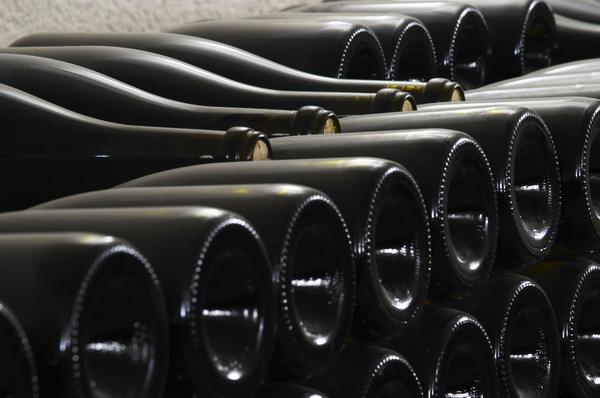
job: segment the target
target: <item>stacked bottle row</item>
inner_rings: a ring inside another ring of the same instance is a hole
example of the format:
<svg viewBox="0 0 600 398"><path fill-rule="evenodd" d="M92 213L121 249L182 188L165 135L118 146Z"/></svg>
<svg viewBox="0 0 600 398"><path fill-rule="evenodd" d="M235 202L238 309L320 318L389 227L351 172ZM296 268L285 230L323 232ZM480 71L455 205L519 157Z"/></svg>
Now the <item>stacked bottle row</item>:
<svg viewBox="0 0 600 398"><path fill-rule="evenodd" d="M551 252L588 252L598 247L597 217L594 210L594 143L598 102L590 99L513 99L476 105L477 96L503 91L493 85L464 93L458 84L435 77L426 83L333 79L337 77L390 77L402 62L378 64L365 48L379 38L348 19L335 25L334 42L343 44L346 56L340 62L333 50L315 54L324 77L298 72L217 42L172 34L135 35L33 35L13 45L68 45L73 47L13 47L0 50L0 76L7 119L5 172L13 178L5 210L21 209L74 193L119 187L44 203L28 211L1 215L0 230L6 234L5 257L16 264L29 263L31 269L7 271L4 299L24 325L13 329L29 361L20 378L32 394L143 396L179 395L240 396L286 394L293 384L319 390L330 396L384 394L440 396L555 395L562 366L561 392L595 396L595 263L562 259L539 263ZM469 28L436 25L404 16L400 24L387 17L378 32L397 26L410 27L434 44L439 37L470 38L463 48L482 49L507 62L498 73L520 74L549 62L552 30L543 1L528 1L526 8L524 35L494 33L505 38L520 36L516 61L502 54L502 45L485 43L486 33L474 34L477 24L493 32L493 11L447 4L447 20L473 21ZM472 88L489 81L475 75L487 65L486 55L422 44L416 53L443 54L438 70ZM262 81L265 90L228 80L166 56L192 61L198 53L213 55L198 58L251 83ZM244 37L256 26L272 37L279 15L244 24ZM489 273L519 270L537 263L527 275L539 281L549 297L530 279ZM190 167L142 177L155 172L200 163L264 159L291 159L269 162L223 163ZM70 263L79 266L42 279L44 266ZM63 298L27 299L29 291L60 291ZM219 65L221 55L245 60L243 68ZM395 42L389 38L379 50L382 60ZM270 110L216 108L253 104ZM41 324L39 314L57 300L60 310L50 309ZM112 252L130 266L110 265ZM319 30L315 21L295 41ZM324 40L312 39L313 45L287 46L317 49ZM424 105L432 102L464 99L470 102ZM208 25L235 29L229 22L216 21ZM419 60L419 72L432 62ZM85 47L81 44L135 47ZM549 276L556 267L560 282ZM543 63L524 66L527 59Z"/></svg>

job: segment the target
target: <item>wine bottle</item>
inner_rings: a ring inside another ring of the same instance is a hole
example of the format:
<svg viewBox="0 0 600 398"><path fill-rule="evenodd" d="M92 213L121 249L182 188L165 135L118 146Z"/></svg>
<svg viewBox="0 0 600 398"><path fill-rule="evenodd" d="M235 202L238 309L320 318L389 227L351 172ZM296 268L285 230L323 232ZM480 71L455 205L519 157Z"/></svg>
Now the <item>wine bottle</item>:
<svg viewBox="0 0 600 398"><path fill-rule="evenodd" d="M4 110L3 133L0 139L2 158L0 173L5 188L0 197L0 211L21 209L66 195L111 187L137 177L172 168L214 161L260 160L272 158L269 142L264 134L248 128L235 127L225 131L176 129L121 125L86 117L57 106L16 89L0 84L0 104Z"/></svg>
<svg viewBox="0 0 600 398"><path fill-rule="evenodd" d="M411 94L418 103L464 100L464 91L458 83L439 78L434 78L425 83L410 81L399 82L329 78L307 73L278 64L240 49L210 40L182 35L166 33L45 33L25 36L12 43L10 47L63 46L81 46L88 45L124 47L147 51L180 60L224 77L244 83L277 90L359 92L374 93L384 88L395 88Z"/></svg>
<svg viewBox="0 0 600 398"><path fill-rule="evenodd" d="M597 100L579 97L558 98L509 99L505 100L478 102L463 102L466 106L424 106L425 110L445 111L479 107L514 106L527 107L535 112L544 120L554 140L561 171L560 177L562 197L561 220L552 250L554 254L560 252L572 254L600 250L600 220L595 206L597 202L595 185L597 168L593 159L596 150L599 125L600 105Z"/></svg>
<svg viewBox="0 0 600 398"><path fill-rule="evenodd" d="M352 240L356 264L357 300L351 333L354 340L376 339L393 335L414 325L422 309L429 286L431 259L431 249L429 223L425 203L420 190L413 178L404 167L394 162L367 158L339 159L277 160L270 162L255 162L249 167L237 167L233 164L194 166L154 174L125 183L115 188L272 183L290 183L308 186L323 191L337 204L348 226Z"/></svg>
<svg viewBox="0 0 600 398"><path fill-rule="evenodd" d="M264 89L233 81L171 58L139 50L113 47L74 46L68 47L2 48L0 53L16 53L50 58L78 65L109 76L143 90L173 100L200 105L235 107L255 107L271 109L297 109L305 105L321 106L340 115L401 111L406 107L412 110L411 95L392 88L381 89L376 94L328 92L298 92Z"/></svg>
<svg viewBox="0 0 600 398"><path fill-rule="evenodd" d="M116 396L160 397L163 395L168 367L169 341L168 319L163 293L152 265L128 242L110 236L87 233L69 233L47 234L34 233L30 234L0 234L0 252L2 256L0 286L3 301L9 305L19 319L27 336L38 367L38 373L32 376L30 372L16 376L15 381L30 375L39 388L33 396L90 397L105 394ZM19 362L10 365L10 373L17 370ZM16 350L24 341L10 350Z"/></svg>
<svg viewBox="0 0 600 398"><path fill-rule="evenodd" d="M440 129L414 131L335 135L336 140L326 139L334 135L282 137L272 141L275 159L299 159L362 156L372 156L399 162L413 175L424 197L430 219L432 238L432 280L427 298L433 302L442 302L467 296L482 286L490 273L496 249L498 223L495 190L489 164L480 146L467 135L459 132ZM315 138L307 140L291 138Z"/></svg>
<svg viewBox="0 0 600 398"><path fill-rule="evenodd" d="M268 20L213 20L190 23L168 30L170 32L213 40L233 46L289 67L317 75L336 78L383 80L387 75L385 55L377 36L364 24L342 21L298 20L291 23L284 18Z"/></svg>
<svg viewBox="0 0 600 398"><path fill-rule="evenodd" d="M244 219L230 212L204 207L152 207L111 209L27 211L1 214L1 232L59 232L84 230L120 236L136 245L147 257L155 274L153 278L161 282L167 307L165 317L170 323L171 362L166 390L166 396L190 394L217 396L244 397L255 392L265 379L274 345L275 318L274 291L268 257L257 233ZM89 298L93 310L86 322L98 328L95 337L82 346L83 339L69 351L76 362L86 360L77 351L82 352L86 349L99 358L96 366L92 356L84 363L99 374L96 384L102 383L99 389L109 391L119 386L103 374L109 372L125 381L135 380L137 389L145 389L159 397L162 389L154 388L145 379L148 369L136 369L135 356L129 357L131 372L119 365L122 354L105 365L101 358L117 349L115 342L100 340L112 337L113 331L105 329L114 321L117 312L118 327L131 334L138 333L146 340L159 332L144 334L143 324L157 317L142 293L148 291L141 282L133 283L124 269L123 274L116 285L105 275L96 295ZM71 279L68 272L53 272L41 278L24 280L43 280L55 289ZM24 323L46 324L39 319L47 319L53 325L63 318L42 310L45 305L39 308L46 318L20 319ZM48 245L59 256L53 264L72 265L63 257L70 252L54 242ZM1 280L26 298L33 291L45 291L34 286L15 289L8 277ZM167 362L149 357L145 366L159 369ZM110 268L119 275L126 262L113 262ZM85 242L83 238L76 241L73 249L80 256ZM66 334L72 339L78 335L87 336L87 332L74 329L75 334ZM152 346L147 342L138 349L151 353ZM9 258L15 247L7 244L5 258ZM127 306L124 297L139 298ZM99 293L116 289L108 298ZM131 327L139 316L141 327ZM21 257L31 256L28 250L24 250ZM76 288L70 302L76 303ZM52 302L51 298L40 297L45 303ZM18 308L4 297L18 314ZM57 355L61 334L57 334ZM94 256L87 267L96 264ZM78 392L75 386L65 391ZM70 362L71 355L61 356ZM134 370L141 374L133 379ZM105 309L107 298L111 306ZM155 280L149 278L153 289ZM157 356L161 348L156 347Z"/></svg>
<svg viewBox="0 0 600 398"><path fill-rule="evenodd" d="M375 346L353 344L346 348L337 362L323 373L316 376L299 382L303 385L322 391L330 398L357 398L404 397L423 398L423 391L419 379L414 370L407 360L397 353L387 349Z"/></svg>
<svg viewBox="0 0 600 398"><path fill-rule="evenodd" d="M576 85L587 84L596 85L599 81L596 71L587 71L585 72L576 72L556 74L536 74L526 75L516 78L506 80L482 87L481 90L488 90L501 89L506 90L526 88L541 88L551 86L565 86L568 88ZM476 91L480 90L472 90Z"/></svg>
<svg viewBox="0 0 600 398"><path fill-rule="evenodd" d="M562 365L562 369L558 395L584 398L597 397L600 392L599 373L597 363L597 337L600 333L600 325L597 314L600 307L598 301L600 293L600 265L592 261L581 258L556 257L530 268L518 272L531 278L540 284L547 294L553 307L557 319L560 338ZM598 255L590 255L591 259L598 260Z"/></svg>
<svg viewBox="0 0 600 398"><path fill-rule="evenodd" d="M459 3L467 3L477 8L485 18L489 31L492 48L492 60L489 65L488 81L491 82L525 74L535 70L550 66L557 60L557 29L552 11L546 0L503 0L499 1L479 0L472 0L465 2L461 0L444 0ZM408 0L395 0L403 3Z"/></svg>
<svg viewBox="0 0 600 398"><path fill-rule="evenodd" d="M264 384L255 396L257 398L328 398L326 395L316 390L306 387L294 384L281 382L269 382Z"/></svg>
<svg viewBox="0 0 600 398"><path fill-rule="evenodd" d="M549 254L554 242L560 219L560 176L555 146L547 127L538 115L525 108L488 106L468 109L438 111L434 109L414 112L415 117L404 117L400 114L394 114L390 117L375 115L369 119L357 117L347 118L341 121L342 132L356 132L407 129L432 128L450 128L462 131L472 136L484 150L491 164L498 196L499 226L498 258L494 267L506 269L536 263Z"/></svg>
<svg viewBox="0 0 600 398"><path fill-rule="evenodd" d="M560 378L561 357L557 321L550 301L540 286L530 279L514 274L492 275L482 288L467 299L450 304L451 308L463 311L474 316L487 331L494 350L499 383L500 397L507 398L534 395L541 397L555 397Z"/></svg>
<svg viewBox="0 0 600 398"><path fill-rule="evenodd" d="M387 63L387 78L391 80L412 81L426 81L437 76L436 67L437 63L433 41L426 27L418 19L404 15L386 15L373 13L369 14L339 13L319 13L281 12L250 17L247 19L260 20L283 19L293 21L301 20L308 21L345 21L363 24L371 29L381 44Z"/></svg>
<svg viewBox="0 0 600 398"><path fill-rule="evenodd" d="M105 208L177 206L213 206L236 212L247 218L260 235L267 249L273 269L273 277L277 290L278 335L275 356L272 361L271 373L290 378L316 373L332 364L337 358L345 345L351 323L354 306L355 289L354 264L350 239L343 219L334 204L321 191L294 185L250 185L249 184L195 187L114 189L101 191L61 199L36 207L42 209Z"/></svg>
<svg viewBox="0 0 600 398"><path fill-rule="evenodd" d="M483 87L479 89L471 90L465 93L466 99L473 102L478 101L508 99L554 97L572 97L574 96L600 99L600 82L588 81L578 84L574 82L566 84L561 84L564 82L549 83L551 82L545 82L535 86L502 88L490 87Z"/></svg>
<svg viewBox="0 0 600 398"><path fill-rule="evenodd" d="M393 13L410 15L420 20L428 29L432 37L437 55L439 75L452 80L457 80L463 87L470 89L481 86L487 82L488 66L491 55L491 44L487 24L481 12L471 6L448 2L369 2L338 1L329 3L313 4L292 9L288 11L314 12Z"/></svg>
<svg viewBox="0 0 600 398"><path fill-rule="evenodd" d="M595 58L593 59L588 59L570 62L553 66L536 71L528 74L529 77L533 76L544 75L552 75L567 74L585 72L593 72L599 69L600 60Z"/></svg>
<svg viewBox="0 0 600 398"><path fill-rule="evenodd" d="M593 43L597 41L600 36L600 27L594 23L585 22L569 18L559 15L555 15L556 25L558 33L560 55L558 58L559 63L564 63L579 60L585 60L591 58L599 58L600 52Z"/></svg>
<svg viewBox="0 0 600 398"><path fill-rule="evenodd" d="M597 1L591 0L546 0L552 6L554 13L570 18L591 23L600 23L600 8Z"/></svg>
<svg viewBox="0 0 600 398"><path fill-rule="evenodd" d="M39 398L39 391L40 391L38 370L35 357L29 340L24 330L22 325L14 313L5 303L0 300L0 351L2 354L2 361L0 361L0 391L6 396L35 398Z"/></svg>
<svg viewBox="0 0 600 398"><path fill-rule="evenodd" d="M297 111L267 110L263 109L207 107L174 101L148 93L86 68L53 59L17 54L0 54L0 82L38 97L75 112L88 116L117 123L152 126L222 130L226 130L235 126L244 126L261 131L269 137L312 134L335 133L340 132L339 123L335 114L318 107L306 106Z"/></svg>
<svg viewBox="0 0 600 398"><path fill-rule="evenodd" d="M495 369L495 361L492 346L486 331L476 319L467 313L447 308L427 306L415 327L405 332L401 336L385 341L379 345L399 353L412 365L423 387L425 398L441 397L477 397L486 398L497 397L499 385Z"/></svg>

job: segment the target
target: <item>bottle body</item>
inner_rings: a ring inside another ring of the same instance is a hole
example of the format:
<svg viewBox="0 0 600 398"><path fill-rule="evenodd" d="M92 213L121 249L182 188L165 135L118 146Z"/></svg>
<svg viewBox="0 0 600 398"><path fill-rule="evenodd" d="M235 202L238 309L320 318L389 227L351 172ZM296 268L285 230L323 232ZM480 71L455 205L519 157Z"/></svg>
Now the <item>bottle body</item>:
<svg viewBox="0 0 600 398"><path fill-rule="evenodd" d="M454 110L428 110L413 112L416 116L395 114L388 116L374 115L370 118L353 117L342 120L341 124L343 132L354 132L426 128L453 128L471 135L482 147L491 164L497 192L500 224L497 267L510 268L535 263L548 255L555 239L560 217L560 176L554 142L547 128L539 116L525 108L503 108L496 106Z"/></svg>
<svg viewBox="0 0 600 398"><path fill-rule="evenodd" d="M192 23L168 30L168 32L215 40L247 51L278 63L313 74L336 78L384 80L387 76L385 56L376 35L365 25L337 20L327 21L297 21L291 24L284 19L268 20L217 20Z"/></svg>
<svg viewBox="0 0 600 398"><path fill-rule="evenodd" d="M464 91L458 83L438 78L431 79L426 83L412 82L396 82L366 80L329 78L299 71L273 62L240 49L217 42L196 37L166 33L83 33L57 34L47 33L23 37L11 44L12 47L54 46L81 46L85 45L126 47L168 56L236 81L261 87L279 90L353 92L374 93L384 88L392 87L412 94L418 103L464 100ZM239 69L240 63L246 66Z"/></svg>
<svg viewBox="0 0 600 398"><path fill-rule="evenodd" d="M457 81L467 89L471 89L482 86L487 80L487 72L491 48L488 29L484 18L478 10L464 4L455 4L448 2L406 2L360 3L351 1L343 2L332 2L300 7L290 11L315 12L356 12L398 13L412 16L420 20L428 28L434 43L438 61L438 74L443 77Z"/></svg>
<svg viewBox="0 0 600 398"><path fill-rule="evenodd" d="M431 259L430 231L426 206L417 184L405 168L396 163L379 159L360 158L356 159L327 159L279 160L268 162L256 162L250 167L237 167L233 164L182 168L169 172L159 173L128 182L116 188L175 186L191 186L225 184L290 183L308 186L323 191L337 204L348 226L352 239L356 264L357 300L353 323L352 338L356 340L387 336L412 327L421 312L429 286Z"/></svg>
<svg viewBox="0 0 600 398"><path fill-rule="evenodd" d="M277 344L271 366L271 373L280 373L282 378L315 373L333 363L344 347L351 323L354 306L355 289L354 264L350 241L344 221L337 209L323 193L309 188L286 184L276 185L233 185L193 187L113 189L61 199L37 208L109 208L167 206L212 206L234 211L248 219L255 227L266 247L272 264L272 278L276 286L278 322Z"/></svg>
<svg viewBox="0 0 600 398"><path fill-rule="evenodd" d="M212 107L189 104L171 100L148 93L86 68L52 59L18 54L0 54L0 83L13 87L77 113L99 119L123 124L194 129L226 130L235 126L243 126L261 131L270 137L293 135L318 134L339 132L339 123L334 113L318 107L306 106L297 111L287 111L267 109Z"/></svg>
<svg viewBox="0 0 600 398"><path fill-rule="evenodd" d="M3 254L2 268L2 296L19 318L27 335L38 366L39 394L55 396L94 396L100 391L118 395L132 395L148 397L161 397L164 391L169 358L169 334L166 308L160 284L155 282L156 275L146 259L129 243L117 238L93 233L67 233L49 234L0 234L0 250Z"/></svg>
<svg viewBox="0 0 600 398"><path fill-rule="evenodd" d="M468 298L450 305L451 307L471 314L479 321L488 333L494 349L501 397L525 396L533 391L541 397L555 397L560 378L561 358L557 323L551 303L541 287L530 279L512 274L500 274L491 276L483 288Z"/></svg>
<svg viewBox="0 0 600 398"><path fill-rule="evenodd" d="M277 159L306 159L357 156L372 156L399 162L411 173L419 185L429 213L432 237L432 279L428 299L434 302L451 300L468 295L483 284L491 270L497 239L497 215L495 190L488 162L479 145L465 134L450 130L432 129L411 131L336 135L337 140L330 140L325 136L310 136L311 140L289 139L302 137L284 137L277 139L273 150Z"/></svg>
<svg viewBox="0 0 600 398"><path fill-rule="evenodd" d="M203 207L163 207L159 208L29 211L2 214L2 232L55 232L79 230L97 231L123 237L137 246L144 252L162 286L166 305L166 318L169 322L171 359L166 390L168 394L188 392L219 395L244 396L250 391L256 391L265 377L273 349L275 324L274 291L268 257L256 231L243 219L229 212ZM119 305L116 297L114 305L131 316L138 312L145 314L149 311ZM119 367L109 368L123 377L127 377L127 372L119 372ZM128 283L121 283L121 287L127 291ZM62 278L62 273L56 273L56 278ZM103 322L100 314L96 322Z"/></svg>

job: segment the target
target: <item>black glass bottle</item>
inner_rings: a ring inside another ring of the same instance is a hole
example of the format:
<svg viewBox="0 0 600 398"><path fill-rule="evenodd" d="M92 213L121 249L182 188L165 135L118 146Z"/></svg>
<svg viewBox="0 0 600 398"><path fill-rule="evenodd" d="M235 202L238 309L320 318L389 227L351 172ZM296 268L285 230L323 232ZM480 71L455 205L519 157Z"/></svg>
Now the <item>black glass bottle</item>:
<svg viewBox="0 0 600 398"><path fill-rule="evenodd" d="M280 90L351 92L365 92L374 93L383 88L396 88L404 92L409 92L418 103L464 100L464 91L458 83L439 78L434 78L425 83L400 81L341 79L323 77L299 71L273 62L237 48L213 41L189 36L164 33L45 33L26 36L12 43L11 47L54 46L81 46L85 45L114 46L138 49L174 58L230 79L256 86Z"/></svg>
<svg viewBox="0 0 600 398"><path fill-rule="evenodd" d="M592 261L581 258L556 257L530 268L518 272L533 279L542 286L549 298L557 318L560 337L562 367L558 396L565 397L591 398L600 395L600 369L598 365L598 335L600 335L600 322L597 314L600 309L600 265L593 261L600 260L597 255L591 255Z"/></svg>
<svg viewBox="0 0 600 398"><path fill-rule="evenodd" d="M170 322L170 345L171 359L166 391L167 396L193 393L214 396L244 397L257 390L265 378L273 349L276 318L272 274L267 254L256 231L243 219L230 212L204 207L150 207L145 208L27 211L1 214L0 226L1 232L54 232L84 230L120 236L136 245L145 254L162 286L167 307L165 317ZM144 297L135 291L142 289L126 279L119 282L117 293L110 295L110 301L128 328L124 330L134 334L131 317L138 313L152 319L156 316L144 301L135 305L125 305L121 303L123 296ZM91 302L97 309L89 321L98 325L97 339L112 330L105 331L103 324L110 325L113 312L105 312L102 298ZM131 372L120 368L107 363L105 372L113 372L126 380L132 379ZM55 272L44 278L47 283L64 282L70 280L62 273ZM106 349L103 340L98 340L97 351L110 350L110 339ZM69 252L56 245L47 245L63 256ZM146 387L142 380L137 382L153 394L159 394L160 389ZM162 366L165 362L156 360L147 365ZM101 287L108 285L104 290L111 286L111 282L105 278ZM48 313L55 323L61 318ZM111 381L104 381L108 389L113 388ZM79 239L77 249L85 247ZM122 264L118 262L112 265L118 269ZM56 260L59 265L70 263ZM28 289L21 289L25 295Z"/></svg>
<svg viewBox="0 0 600 398"><path fill-rule="evenodd" d="M432 238L432 281L427 298L435 303L465 297L482 286L490 273L496 249L498 220L497 216L495 188L489 165L481 147L466 134L451 130L432 129L410 131L335 135L336 140L328 140L332 135L284 137L273 140L274 157L278 159L297 159L363 156L379 157L401 163L415 178L424 197L430 219ZM308 140L291 138L315 138Z"/></svg>
<svg viewBox="0 0 600 398"><path fill-rule="evenodd" d="M526 107L537 113L544 121L553 137L560 166L561 195L562 199L561 219L556 239L553 246L553 253L562 252L572 254L600 250L600 220L596 208L600 200L597 196L596 183L600 165L600 160L596 158L600 125L598 118L600 111L600 105L597 100L579 97L567 97L565 98L547 98L513 99L479 102L463 102L465 108L506 106L506 105ZM464 109L462 106L456 105L446 107L426 106L426 109L443 111Z"/></svg>
<svg viewBox="0 0 600 398"><path fill-rule="evenodd" d="M22 325L14 313L5 303L0 300L0 354L2 359L0 362L0 391L4 396L34 398L39 398L40 388L38 371L35 356L28 338L24 330Z"/></svg>
<svg viewBox="0 0 600 398"><path fill-rule="evenodd" d="M552 6L554 13L574 19L591 23L600 23L600 8L597 1L593 0L545 0Z"/></svg>
<svg viewBox="0 0 600 398"><path fill-rule="evenodd" d="M392 88L382 88L375 94L359 93L286 91L265 89L237 82L206 71L175 59L144 51L117 47L75 46L71 47L47 47L1 48L0 53L16 53L50 58L75 64L101 73L148 92L173 100L200 105L278 109L297 109L305 105L321 106L340 115L401 111L411 100L411 95Z"/></svg>
<svg viewBox="0 0 600 398"><path fill-rule="evenodd" d="M162 290L152 265L129 243L114 237L89 233L72 233L34 234L0 234L0 252L2 256L0 285L2 300L9 305L22 324L38 367L39 396L94 397L103 394L118 396L161 397L164 392L169 359L169 337L167 313Z"/></svg>
<svg viewBox="0 0 600 398"><path fill-rule="evenodd" d="M529 77L533 76L544 75L556 75L563 74L567 75L571 73L590 72L597 71L600 67L600 60L593 58L595 59L587 59L578 61L574 61L560 64L545 68L528 74Z"/></svg>
<svg viewBox="0 0 600 398"><path fill-rule="evenodd" d="M306 106L297 111L268 110L264 109L212 107L189 104L171 100L148 93L86 68L72 64L47 58L17 54L0 54L0 83L16 88L65 108L84 115L112 122L137 125L220 130L226 130L235 126L244 126L261 131L269 137L312 134L335 133L340 131L336 115L319 107Z"/></svg>
<svg viewBox="0 0 600 398"><path fill-rule="evenodd" d="M462 131L472 136L481 146L489 159L494 176L498 196L499 228L498 260L495 267L511 268L535 263L548 255L554 243L560 220L560 178L557 156L553 140L546 126L538 115L526 108L490 106L456 110L428 110L413 112L416 117L404 117L398 113L385 118L375 114L369 119L357 117L347 118L341 121L342 132L354 132L427 128L450 128Z"/></svg>
<svg viewBox="0 0 600 398"><path fill-rule="evenodd" d="M499 388L492 345L484 328L473 316L463 312L447 308L427 306L415 327L405 332L400 336L382 343L379 345L397 352L407 359L414 369L423 386L424 396L428 398L447 397L488 398L497 397Z"/></svg>
<svg viewBox="0 0 600 398"><path fill-rule="evenodd" d="M579 60L583 60L591 58L599 58L600 52L595 44L600 37L600 27L594 23L585 22L569 18L559 15L555 15L556 25L557 29L560 52L558 59L559 63L564 63ZM600 4L598 4L598 10L600 13Z"/></svg>
<svg viewBox="0 0 600 398"><path fill-rule="evenodd" d="M413 178L402 165L381 159L362 158L338 159L277 160L270 162L254 162L250 167L236 167L232 164L193 166L154 174L125 183L116 188L140 187L212 185L221 184L289 183L308 186L323 191L336 203L347 223L352 239L356 263L357 299L352 336L356 340L382 338L413 326L421 312L429 286L431 259L429 220L424 201L419 188Z"/></svg>
<svg viewBox="0 0 600 398"><path fill-rule="evenodd" d="M552 65L557 60L557 30L552 11L546 0L501 0L497 1L481 0L448 0L457 3L466 3L476 7L481 13L485 19L488 27L492 46L492 61L489 66L488 83L520 75Z"/></svg>
<svg viewBox="0 0 600 398"><path fill-rule="evenodd" d="M580 84L573 83L569 84L562 84L559 82L554 84L548 83L530 87L512 87L508 88L496 87L491 88L484 87L474 90L470 90L465 93L467 101L480 101L506 99L538 98L547 97L571 97L576 96L600 99L600 82L590 82L589 80Z"/></svg>
<svg viewBox="0 0 600 398"><path fill-rule="evenodd" d="M233 211L247 218L261 236L270 257L277 296L278 330L276 351L271 366L271 373L287 378L316 373L333 363L344 347L351 323L354 306L355 288L354 265L350 239L343 219L334 204L321 192L310 188L287 184L275 185L230 185L195 187L134 188L106 190L64 198L37 207L37 209L70 208L114 208L148 206L213 206Z"/></svg>
<svg viewBox="0 0 600 398"><path fill-rule="evenodd" d="M457 309L473 315L487 331L494 350L500 388L500 397L506 398L530 396L555 397L560 378L561 356L557 323L551 303L541 287L530 279L513 274L491 275L486 285L467 299L451 304L451 308Z"/></svg>
<svg viewBox="0 0 600 398"><path fill-rule="evenodd" d="M385 55L376 35L366 26L359 23L340 21L295 21L291 23L284 19L268 20L214 20L189 23L169 30L169 32L213 40L233 46L289 67L313 74L336 78L384 80L387 76Z"/></svg>
<svg viewBox="0 0 600 398"><path fill-rule="evenodd" d="M438 72L440 76L457 81L467 89L479 87L487 82L488 65L491 55L491 44L487 25L481 12L469 5L447 2L369 2L337 1L333 2L305 6L291 9L290 11L315 12L392 13L410 15L420 20L428 29L435 45L438 63Z"/></svg>
<svg viewBox="0 0 600 398"><path fill-rule="evenodd" d="M346 348L336 363L324 372L312 378L298 381L303 385L325 392L329 398L384 398L401 397L420 398L424 396L421 384L414 370L407 360L397 353L387 349L375 346L353 344Z"/></svg>
<svg viewBox="0 0 600 398"><path fill-rule="evenodd" d="M0 173L4 187L0 196L0 210L5 211L25 208L66 195L110 187L150 173L178 167L215 161L259 160L271 158L269 142L264 134L248 128L234 127L227 131L197 130L132 126L106 122L77 114L5 85L0 85L0 104L4 111L3 132L0 138L1 148Z"/></svg>
<svg viewBox="0 0 600 398"><path fill-rule="evenodd" d="M362 24L370 28L380 41L387 63L387 79L392 80L409 81L413 80L420 81L426 81L437 76L437 63L433 41L426 27L416 18L400 14L388 15L374 13L368 14L344 13L315 13L282 12L255 16L248 19L275 19L316 21L348 21Z"/></svg>

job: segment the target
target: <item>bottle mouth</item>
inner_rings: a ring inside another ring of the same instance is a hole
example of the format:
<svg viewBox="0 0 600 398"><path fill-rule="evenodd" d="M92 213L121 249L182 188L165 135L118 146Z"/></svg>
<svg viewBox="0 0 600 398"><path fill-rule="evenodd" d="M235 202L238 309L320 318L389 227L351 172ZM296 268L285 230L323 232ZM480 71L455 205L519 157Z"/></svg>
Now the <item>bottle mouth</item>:
<svg viewBox="0 0 600 398"><path fill-rule="evenodd" d="M250 391L255 390L266 373L273 346L273 339L275 327L274 292L272 284L272 277L266 253L258 241L254 232L250 232L247 224L232 221L220 226L212 233L213 237L203 249L191 285L189 332L195 355L199 356L200 363L210 363L211 369L196 366L196 372L202 372L211 383L224 381L229 387L225 390L229 393L238 389ZM190 378L195 379L193 373Z"/></svg>
<svg viewBox="0 0 600 398"><path fill-rule="evenodd" d="M466 89L472 89L480 87L486 83L489 51L487 28L483 18L479 13L472 9L467 9L463 14L455 33L455 45L453 59L453 67L454 73L452 78L459 82Z"/></svg>
<svg viewBox="0 0 600 398"><path fill-rule="evenodd" d="M598 385L600 385L600 365L597 360L600 354L600 317L597 315L600 310L600 291L597 289L590 289L585 292L582 302L577 321L576 328L577 332L576 337L576 351L579 357L580 363L578 366L579 373L583 376L582 381L589 386L587 389L597 392L599 390Z"/></svg>
<svg viewBox="0 0 600 398"><path fill-rule="evenodd" d="M529 304L520 308L513 322L508 340L510 345L507 349L510 358L508 369L513 383L515 396L526 397L530 395L532 391L536 391L536 396L551 396L551 386L552 382L551 371L557 363L552 363L554 348L549 334L554 328L547 316L540 307ZM559 358L558 354L555 358Z"/></svg>
<svg viewBox="0 0 600 398"><path fill-rule="evenodd" d="M395 184L385 196L378 206L379 211L373 215L375 219L373 225L373 255L374 271L372 277L372 283L378 287L377 294L381 299L386 313L396 327L402 329L407 328L415 322L422 307L428 288L430 261L430 245L429 238L430 234L423 199L412 188L404 184Z"/></svg>
<svg viewBox="0 0 600 398"><path fill-rule="evenodd" d="M252 150L252 161L263 161L272 159L271 152L268 144L263 140L260 139L256 141Z"/></svg>
<svg viewBox="0 0 600 398"><path fill-rule="evenodd" d="M157 302L163 298L155 290L154 280L140 264L139 260L121 254L112 256L106 259L95 275L82 283L77 302L81 311L75 312L71 321L71 345L72 373L78 385L91 397L118 396L157 396L164 386L164 379L167 363L168 339L166 308ZM89 385L81 385L86 380Z"/></svg>
<svg viewBox="0 0 600 398"><path fill-rule="evenodd" d="M538 259L546 255L553 244L559 220L560 206L559 178L556 163L556 156L552 156L554 149L552 144L537 124L530 124L522 129L513 149L512 192L512 205L514 209L518 233L533 258Z"/></svg>
<svg viewBox="0 0 600 398"><path fill-rule="evenodd" d="M496 246L497 234L497 220L495 192L491 175L486 161L480 160L483 154L469 146L463 146L463 150L458 152L451 162L450 169L447 174L446 185L447 193L444 198L445 206L443 211L446 228L448 250L454 267L454 275L466 295L484 284L490 273Z"/></svg>
<svg viewBox="0 0 600 398"><path fill-rule="evenodd" d="M554 58L554 49L556 38L555 28L553 30L553 19L552 14L547 5L539 0L530 11L530 17L523 29L522 36L522 49L523 53L522 58L522 74L526 74L552 65Z"/></svg>

